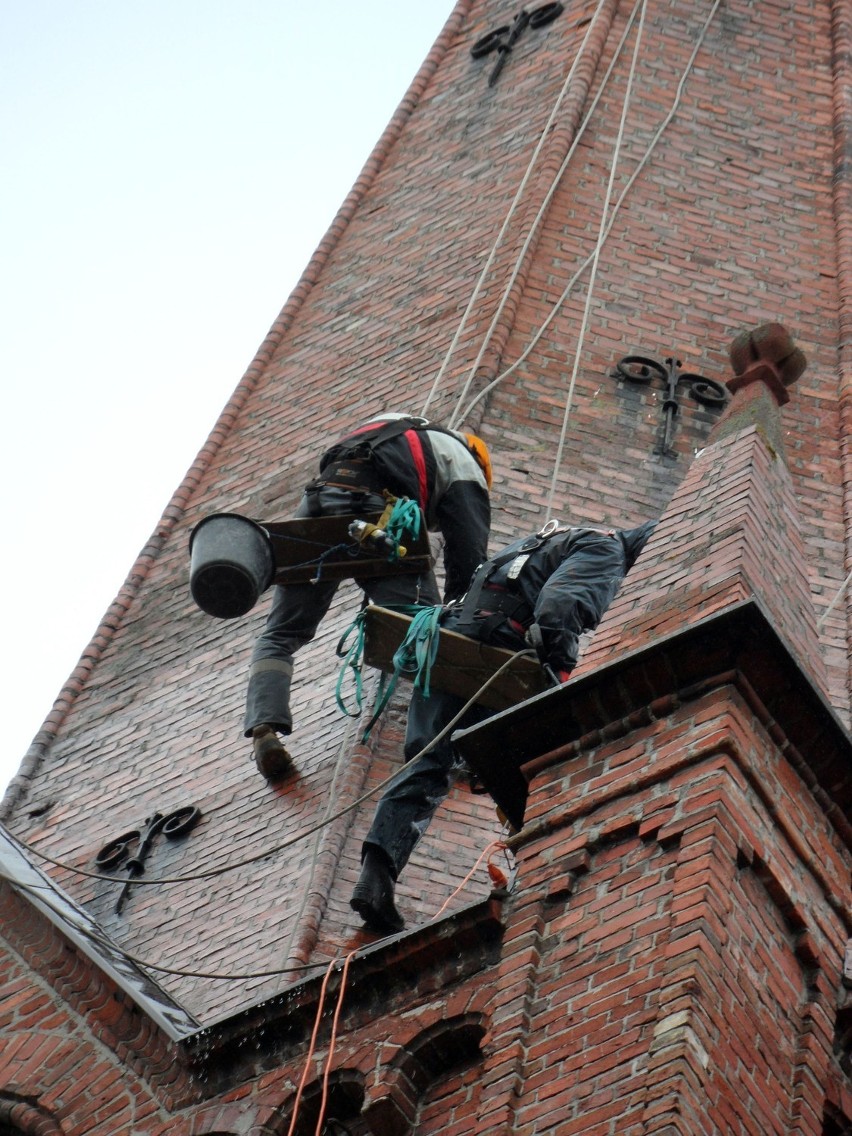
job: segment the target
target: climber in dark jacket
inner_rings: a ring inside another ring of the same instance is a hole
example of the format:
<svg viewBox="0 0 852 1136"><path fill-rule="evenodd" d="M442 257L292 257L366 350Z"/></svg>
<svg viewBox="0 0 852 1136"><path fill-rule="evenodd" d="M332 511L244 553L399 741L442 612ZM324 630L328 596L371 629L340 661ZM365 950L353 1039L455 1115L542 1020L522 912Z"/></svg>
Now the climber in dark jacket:
<svg viewBox="0 0 852 1136"><path fill-rule="evenodd" d="M443 610L441 627L514 652L533 647L554 685L566 681L577 662L580 634L596 627L657 523L650 521L634 529L621 530L563 527L552 521L536 535L517 541L476 570L466 597ZM387 932L403 929L404 923L394 903L394 884L447 792L456 758L449 735L430 745L465 705L465 700L449 692L432 689L427 698L416 684L409 705L405 750L406 764L384 790L362 849L362 871L350 903L372 930ZM463 715L453 729L466 728L490 716L494 711L475 703Z"/></svg>
<svg viewBox="0 0 852 1136"><path fill-rule="evenodd" d="M444 429L422 418L388 413L362 425L326 451L321 458L319 476L307 486L296 517L381 514L387 505L382 491L418 502L429 531L440 531L444 538L445 603L462 594L473 571L486 557L490 520L491 467L487 447L478 437ZM266 625L254 648L249 675L244 728L246 737L251 736L257 769L268 779L279 779L292 769L292 759L277 734L291 732L290 692L294 652L312 640L335 595L339 581L320 581L316 583L277 585ZM433 571L423 575L399 574L358 579L358 583L371 602L387 607L438 604L440 599Z"/></svg>

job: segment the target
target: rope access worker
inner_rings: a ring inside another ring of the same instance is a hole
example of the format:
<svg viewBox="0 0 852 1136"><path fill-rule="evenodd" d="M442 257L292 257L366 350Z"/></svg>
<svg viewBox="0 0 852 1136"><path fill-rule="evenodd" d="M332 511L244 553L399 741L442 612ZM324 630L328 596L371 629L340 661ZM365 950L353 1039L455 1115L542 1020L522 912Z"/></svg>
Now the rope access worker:
<svg viewBox="0 0 852 1136"><path fill-rule="evenodd" d="M440 626L479 641L516 652L533 647L554 685L566 681L577 662L580 633L596 627L656 525L652 520L630 530L603 530L562 526L552 520L536 535L516 541L476 570L466 596L443 609ZM406 763L384 790L362 849L362 870L349 903L372 931L389 932L401 930L405 923L394 903L394 884L439 805L447 795L456 758L449 735L427 747L465 706L464 698L433 688L426 698L416 683L409 707L404 753ZM490 717L494 711L475 703L462 716L454 728L462 729Z"/></svg>
<svg viewBox="0 0 852 1136"><path fill-rule="evenodd" d="M477 565L486 558L490 521L491 464L487 448L479 437L445 429L422 418L400 414L383 414L358 427L325 452L319 462L319 477L309 483L295 515L301 517L383 513L387 503L383 491L418 503L429 531L440 531L444 539L445 603L461 595ZM245 737L252 737L255 761L264 778L279 779L292 770L292 759L277 734L291 733L290 691L295 651L312 640L335 595L339 582L319 580L315 583L277 585L266 625L255 645L250 666L244 723ZM423 574L396 574L358 579L358 583L369 600L384 607L439 604L440 599L434 572Z"/></svg>

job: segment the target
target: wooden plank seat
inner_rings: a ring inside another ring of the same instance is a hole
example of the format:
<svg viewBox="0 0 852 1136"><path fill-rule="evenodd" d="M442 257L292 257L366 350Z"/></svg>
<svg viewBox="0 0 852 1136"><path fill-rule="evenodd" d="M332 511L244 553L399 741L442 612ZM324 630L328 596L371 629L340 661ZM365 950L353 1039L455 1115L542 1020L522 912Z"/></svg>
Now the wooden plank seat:
<svg viewBox="0 0 852 1136"><path fill-rule="evenodd" d="M437 654L430 671L430 685L465 699L473 697L506 661L514 659L510 666L483 691L476 701L492 709L501 710L524 701L545 689L547 682L537 659L484 644L452 631L441 629ZM410 616L370 604L365 610L364 662L387 672L393 671L393 656L404 640L412 621Z"/></svg>
<svg viewBox="0 0 852 1136"><path fill-rule="evenodd" d="M278 522L258 522L270 536L274 557L275 569L273 582L277 584L309 582L317 577L328 580L427 572L431 567L432 561L428 535L423 524L417 540L404 540L406 555L393 562L368 547L362 548L347 530L351 522L357 519L378 523L379 515L359 516L353 514L312 518L295 518Z"/></svg>

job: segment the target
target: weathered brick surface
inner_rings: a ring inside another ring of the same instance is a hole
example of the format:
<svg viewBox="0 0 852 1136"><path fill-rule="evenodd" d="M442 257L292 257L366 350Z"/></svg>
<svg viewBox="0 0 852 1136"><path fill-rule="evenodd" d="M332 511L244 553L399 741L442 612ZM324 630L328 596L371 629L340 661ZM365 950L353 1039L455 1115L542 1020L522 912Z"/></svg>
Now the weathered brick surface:
<svg viewBox="0 0 852 1136"><path fill-rule="evenodd" d="M187 593L187 537L200 518L220 509L276 520L291 510L325 440L372 411L406 409L444 419L494 382L467 418L491 445L495 464L493 546L553 514L581 522L628 525L669 511L585 657L586 674L616 652L647 645L749 595L758 595L806 671L845 721L848 716L848 599L833 603L849 568L850 368L850 16L845 3L669 0L649 7L612 189L626 193L600 251L588 306L590 268L628 80L635 30L603 86L632 4L573 0L550 26L525 31L493 88L486 83L495 59L472 60L471 43L517 13L511 0L461 0L359 180L83 656L4 802L5 821L17 835L68 866L48 870L128 952L179 973L155 972L169 992L213 1031L175 1057L178 1081L190 1068L203 1103L188 1105L153 1059L151 1037L117 1034L109 997L83 998L90 974L38 974L4 953L0 1024L0 1124L26 1103L32 1131L275 1134L286 1131L305 1047L302 1022L268 1069L260 1029L235 1050L229 1082L214 1063L216 1043L258 1004L310 1004L319 972L298 970L370 944L347 905L373 801L333 815L379 785L399 764L406 695L403 688L366 746L334 706L335 644L353 616L360 593L344 585L320 635L298 658L293 745L300 776L284 788L260 781L240 733L245 667L267 605L230 624L201 615ZM418 929L387 971L393 1013L370 1001L352 1004L336 1054L332 1115L390 1132L620 1133L821 1132L824 1105L838 1124L852 1125L848 1075L830 1058L843 945L848 934L848 852L773 729L731 685L680 708L667 703L572 751L535 776L500 958L429 967ZM612 376L626 353L679 357L684 368L723 381L733 334L771 319L789 326L809 366L780 420L787 465L773 459L755 432L710 441L719 414L679 391L671 454L658 454L664 390ZM400 881L399 902L411 928L432 919L500 828L491 801L456 786ZM117 884L80 875L108 840L188 803L201 807L202 821L183 841L155 843L146 873L181 881L134 888L122 914L114 913ZM584 52L451 356L446 353L586 32ZM483 868L449 906L458 915L490 893ZM309 1079L306 1117L319 1101L318 1062Z"/></svg>
<svg viewBox="0 0 852 1136"><path fill-rule="evenodd" d="M709 446L694 461L634 572L630 574L582 663L589 668L609 653L634 648L649 637L669 633L753 595L771 614L777 630L789 642L801 664L824 689L826 671L818 647L815 612L807 584L806 558L800 537L798 510L784 461L769 449L759 428L754 426Z"/></svg>
<svg viewBox="0 0 852 1136"><path fill-rule="evenodd" d="M799 1131L819 1131L814 1089L830 1080L832 1006L845 935L846 900L837 908L850 860L837 850L832 831L760 730L734 698L716 694L635 737L633 762L624 762L620 743L557 762L534 783L535 817L554 816L550 801L565 800L569 777L574 808L559 814L545 837L531 840L521 853L521 877L532 875L526 906L540 905L533 1006L523 1083L530 1116L562 1113L560 1132L594 1130L599 1108L623 1093L625 1131L786 1132L803 1085L812 1115ZM535 880L551 873L566 837L588 848L587 869L557 907L547 910ZM637 793L635 773L653 760L659 777ZM511 916L505 961L513 946Z"/></svg>

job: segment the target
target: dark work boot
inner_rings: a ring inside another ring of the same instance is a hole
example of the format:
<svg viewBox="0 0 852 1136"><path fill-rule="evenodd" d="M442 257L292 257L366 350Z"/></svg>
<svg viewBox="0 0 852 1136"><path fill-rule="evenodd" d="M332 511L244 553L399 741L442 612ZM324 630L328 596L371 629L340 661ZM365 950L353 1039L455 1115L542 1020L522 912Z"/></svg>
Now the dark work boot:
<svg viewBox="0 0 852 1136"><path fill-rule="evenodd" d="M380 849L368 848L364 856L361 873L352 894L350 905L362 918L370 930L387 933L399 931L404 928L404 920L394 905L394 886L395 882L388 858Z"/></svg>
<svg viewBox="0 0 852 1136"><path fill-rule="evenodd" d="M259 772L268 780L278 780L292 771L293 767L292 759L273 728L268 725L262 724L253 728L252 732L254 757Z"/></svg>

